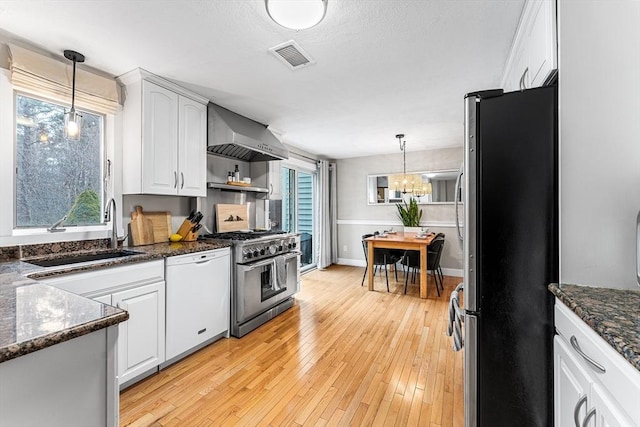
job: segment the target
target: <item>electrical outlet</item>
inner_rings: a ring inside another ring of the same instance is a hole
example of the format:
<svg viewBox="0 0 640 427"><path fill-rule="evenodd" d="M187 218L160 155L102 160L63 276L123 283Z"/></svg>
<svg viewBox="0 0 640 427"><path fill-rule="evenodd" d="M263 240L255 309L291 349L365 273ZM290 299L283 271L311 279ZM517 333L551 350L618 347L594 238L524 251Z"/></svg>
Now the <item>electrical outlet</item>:
<svg viewBox="0 0 640 427"><path fill-rule="evenodd" d="M343 251L346 252L348 251L347 245L343 245Z"/></svg>

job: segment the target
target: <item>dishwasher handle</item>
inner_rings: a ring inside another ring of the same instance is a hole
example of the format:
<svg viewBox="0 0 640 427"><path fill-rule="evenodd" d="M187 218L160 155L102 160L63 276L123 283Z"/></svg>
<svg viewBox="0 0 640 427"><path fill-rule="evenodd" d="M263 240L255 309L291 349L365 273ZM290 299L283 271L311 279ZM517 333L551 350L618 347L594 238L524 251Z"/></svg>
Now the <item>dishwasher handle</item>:
<svg viewBox="0 0 640 427"><path fill-rule="evenodd" d="M229 249L221 249L211 250L204 252L195 252L190 254L173 256L166 258L166 266L195 264L203 264L209 261L226 258L230 259L230 254Z"/></svg>

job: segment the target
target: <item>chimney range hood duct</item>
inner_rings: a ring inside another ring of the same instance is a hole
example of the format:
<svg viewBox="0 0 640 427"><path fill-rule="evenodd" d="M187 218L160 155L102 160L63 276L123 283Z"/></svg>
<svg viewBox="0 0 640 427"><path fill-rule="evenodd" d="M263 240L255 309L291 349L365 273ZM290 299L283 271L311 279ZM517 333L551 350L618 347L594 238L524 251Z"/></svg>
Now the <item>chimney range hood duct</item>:
<svg viewBox="0 0 640 427"><path fill-rule="evenodd" d="M212 103L208 103L208 145L207 150L209 154L217 155L249 162L258 161L264 161L288 159L289 155L287 148L268 130L266 126Z"/></svg>

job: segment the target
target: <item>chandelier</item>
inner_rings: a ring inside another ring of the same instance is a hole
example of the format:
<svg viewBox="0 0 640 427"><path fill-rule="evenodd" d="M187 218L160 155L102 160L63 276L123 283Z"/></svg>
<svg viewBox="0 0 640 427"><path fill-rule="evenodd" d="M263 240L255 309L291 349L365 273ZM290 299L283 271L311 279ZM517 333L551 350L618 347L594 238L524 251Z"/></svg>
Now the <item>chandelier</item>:
<svg viewBox="0 0 640 427"><path fill-rule="evenodd" d="M398 140L400 149L403 153L403 173L400 180L395 180L396 191L399 191L400 184L402 184L402 194L410 193L411 197L421 197L432 194L432 184L428 180L425 182L422 177L421 173L407 175L406 170L406 140L404 140L405 134L397 134L396 137Z"/></svg>

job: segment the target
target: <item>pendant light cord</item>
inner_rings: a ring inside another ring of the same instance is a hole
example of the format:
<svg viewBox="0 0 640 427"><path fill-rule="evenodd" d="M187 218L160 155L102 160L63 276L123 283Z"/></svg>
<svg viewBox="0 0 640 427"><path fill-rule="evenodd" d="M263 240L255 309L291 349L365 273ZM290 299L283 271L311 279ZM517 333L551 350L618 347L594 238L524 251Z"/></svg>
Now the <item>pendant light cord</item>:
<svg viewBox="0 0 640 427"><path fill-rule="evenodd" d="M76 59L74 56L73 60L73 64L72 85L72 103L70 112L76 113L75 112L75 90L76 70Z"/></svg>

